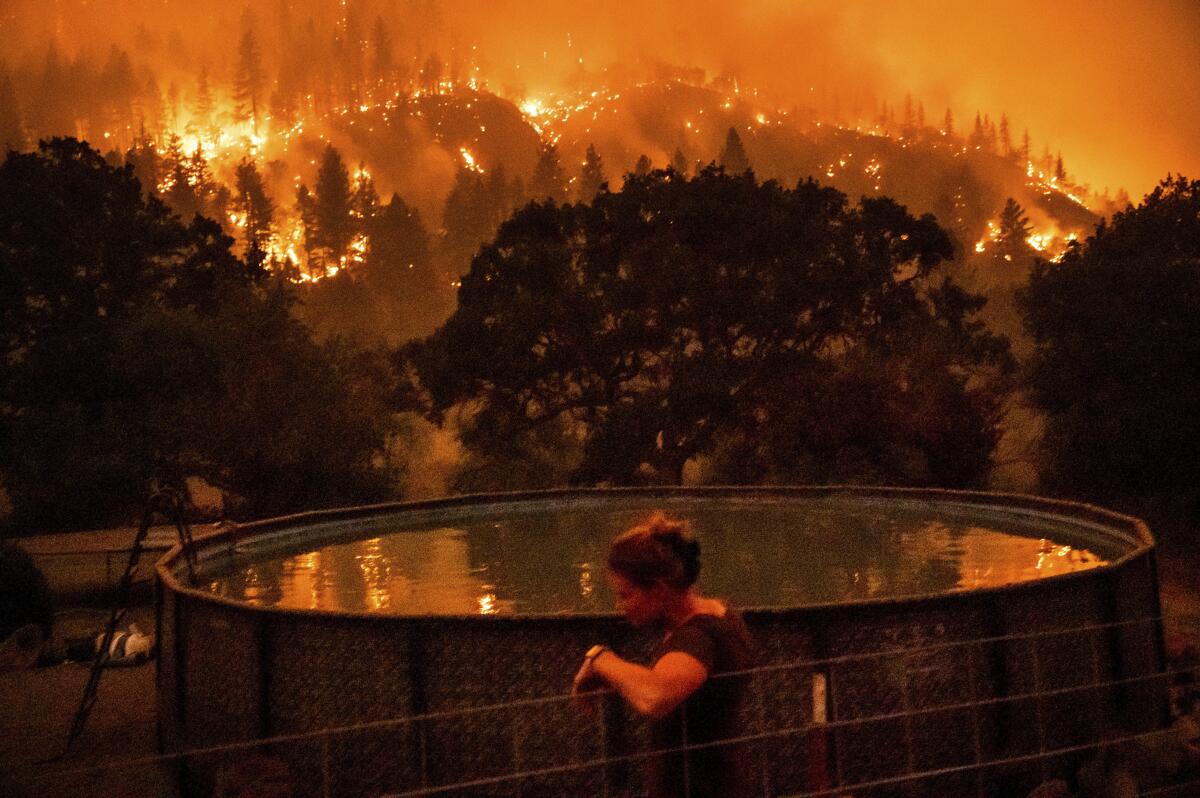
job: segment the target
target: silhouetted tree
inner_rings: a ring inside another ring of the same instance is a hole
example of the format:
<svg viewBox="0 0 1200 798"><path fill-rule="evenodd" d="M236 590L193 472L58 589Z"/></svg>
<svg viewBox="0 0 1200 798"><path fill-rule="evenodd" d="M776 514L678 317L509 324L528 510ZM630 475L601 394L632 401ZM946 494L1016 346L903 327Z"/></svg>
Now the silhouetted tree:
<svg viewBox="0 0 1200 798"><path fill-rule="evenodd" d="M972 131L968 139L968 145L975 148L982 148L985 143L986 135L980 112L977 111Z"/></svg>
<svg viewBox="0 0 1200 798"><path fill-rule="evenodd" d="M554 144L544 144L541 151L532 176L529 187L532 198L538 201L550 199L556 202L563 202L566 198L566 182L562 172L558 157L557 148Z"/></svg>
<svg viewBox="0 0 1200 798"><path fill-rule="evenodd" d="M252 159L244 158L236 168L236 193L235 208L244 216L244 223L246 250L256 252L260 258L266 253L270 240L275 208L274 204L267 194L262 178L258 171L255 163Z"/></svg>
<svg viewBox="0 0 1200 798"><path fill-rule="evenodd" d="M71 106L73 95L72 83L56 46L52 41L47 50L39 82L37 95L40 101L31 105L28 110L31 126L36 133L36 138L49 138L53 136L75 133L75 113Z"/></svg>
<svg viewBox="0 0 1200 798"><path fill-rule="evenodd" d="M156 191L161 176L162 160L159 156L153 142L147 137L143 135L126 154L125 162L133 168L134 175L138 180L144 192L151 193Z"/></svg>
<svg viewBox="0 0 1200 798"><path fill-rule="evenodd" d="M187 180L194 192L197 202L197 212L215 219L222 224L228 223L227 215L232 193L214 178L202 145L198 144L196 150L187 159L185 165Z"/></svg>
<svg viewBox="0 0 1200 798"><path fill-rule="evenodd" d="M1060 183L1066 181L1067 176L1061 152L1058 152L1055 162L1054 175Z"/></svg>
<svg viewBox="0 0 1200 798"><path fill-rule="evenodd" d="M670 169L680 176L687 177L689 173L689 167L688 162L681 149L677 148L674 153L670 165Z"/></svg>
<svg viewBox="0 0 1200 798"><path fill-rule="evenodd" d="M168 86L165 105L165 122L167 129L168 135L174 135L179 128L179 115L181 103L180 93L178 85L173 81Z"/></svg>
<svg viewBox="0 0 1200 798"><path fill-rule="evenodd" d="M316 262L319 243L318 226L315 199L305 184L300 184L297 189L295 203L296 213L300 219L303 232L303 247L305 254L305 261L310 273L315 272L319 264Z"/></svg>
<svg viewBox="0 0 1200 798"><path fill-rule="evenodd" d="M237 103L237 115L243 121L248 119L251 123L253 131L257 134L262 100L266 92L267 74L262 62L261 54L252 27L247 27L242 34L239 44L237 62L234 81L234 96Z"/></svg>
<svg viewBox="0 0 1200 798"><path fill-rule="evenodd" d="M904 102L904 114L901 132L902 136L908 139L914 138L918 130L918 124L915 110L911 94L906 94Z"/></svg>
<svg viewBox="0 0 1200 798"><path fill-rule="evenodd" d="M1195 517L1200 479L1200 262L1200 183L1181 176L1164 181L1138 205L1115 214L1110 224L1103 221L1083 244L1070 247L1059 264L1039 262L1020 300L1027 327L1037 344L1029 379L1035 402L1047 416L1042 477L1049 491L1141 510L1154 503L1172 505Z"/></svg>
<svg viewBox="0 0 1200 798"><path fill-rule="evenodd" d="M1032 146L1030 134L1027 129L1023 133L1021 148L1019 152L1021 160L1022 167L1027 167L1032 161Z"/></svg>
<svg viewBox="0 0 1200 798"><path fill-rule="evenodd" d="M121 147L126 147L131 144L135 134L133 104L138 89L132 65L128 55L125 51L113 46L110 50L108 58L101 73L99 82L101 109L101 127L103 131L110 134L114 143Z"/></svg>
<svg viewBox="0 0 1200 798"><path fill-rule="evenodd" d="M428 92L434 92L438 91L443 75L445 67L443 63L436 53L431 53L426 60L421 70L421 83L423 88Z"/></svg>
<svg viewBox="0 0 1200 798"><path fill-rule="evenodd" d="M714 456L720 480L744 482L849 479L927 484L978 484L986 473L995 439L995 384L988 378L1007 367L1006 344L990 336L970 317L983 303L932 272L952 252L949 240L931 217L915 219L891 199L864 199L861 208L849 208L842 194L809 181L790 190L710 167L688 182L665 170L628 178L620 192L599 194L592 206L532 204L518 211L471 263L453 317L431 337L401 351L403 371L418 374L431 419L440 420L457 404L469 407L461 436L475 457L554 480L568 476L524 466L554 460L574 464L569 479L579 483L679 482L688 459Z"/></svg>
<svg viewBox="0 0 1200 798"><path fill-rule="evenodd" d="M751 164L743 146L740 137L732 125L728 130L724 145L718 157L717 163L725 168L726 172L733 175L739 175L751 168Z"/></svg>
<svg viewBox="0 0 1200 798"><path fill-rule="evenodd" d="M373 78L377 85L385 87L390 86L393 80L395 67L392 51L392 41L388 28L382 17L377 17L372 32L372 68Z"/></svg>
<svg viewBox="0 0 1200 798"><path fill-rule="evenodd" d="M456 277L464 271L470 259L482 243L491 236L495 228L496 216L492 208L488 191L480 175L475 171L462 167L457 171L455 183L446 200L443 213L443 226L446 233L442 243L443 255L448 272L447 278Z"/></svg>
<svg viewBox="0 0 1200 798"><path fill-rule="evenodd" d="M186 476L200 476L231 493L234 513L273 514L303 506L379 498L386 489L387 470L379 468L390 421L380 402L387 379L364 354L318 347L291 314L288 289L232 255L231 241L214 221L198 216L184 223L154 197L143 194L129 167L111 168L97 152L75 140L55 139L29 154L10 154L0 167L0 319L0 473L15 509L9 524L19 531L44 531L128 523L154 484L182 487Z"/></svg>
<svg viewBox="0 0 1200 798"><path fill-rule="evenodd" d="M17 97L8 72L4 65L0 62L0 153L6 153L10 150L23 150L25 146L25 135L23 121Z"/></svg>
<svg viewBox="0 0 1200 798"><path fill-rule="evenodd" d="M519 179L509 180L503 164L497 164L488 174L484 182L487 206L492 216L491 223L493 229L517 207L524 203L523 188L519 183Z"/></svg>
<svg viewBox="0 0 1200 798"><path fill-rule="evenodd" d="M1014 152L1009 122L1006 114L1002 114L999 126L999 140L1000 154L1007 158L1013 158Z"/></svg>
<svg viewBox="0 0 1200 798"><path fill-rule="evenodd" d="M360 162L354 181L353 194L351 200L351 214L355 218L357 231L365 233L371 221L378 212L379 204L379 199L373 179L367 171L364 163Z"/></svg>
<svg viewBox="0 0 1200 798"><path fill-rule="evenodd" d="M997 243L997 255L1009 262L1019 260L1023 262L1032 255L1033 251L1027 240L1033 231L1032 227L1021 205L1009 196L1000 215L998 224L999 232Z"/></svg>
<svg viewBox="0 0 1200 798"><path fill-rule="evenodd" d="M185 161L178 161L168 173L169 186L165 194L164 199L168 206L185 221L190 221L201 209L201 202L194 187Z"/></svg>
<svg viewBox="0 0 1200 798"><path fill-rule="evenodd" d="M954 124L953 115L951 109L947 107L943 121L942 131L945 136L950 137L954 137Z"/></svg>
<svg viewBox="0 0 1200 798"><path fill-rule="evenodd" d="M207 68L202 68L197 83L197 88L192 109L192 117L187 128L196 135L207 138L211 141L215 139L214 104L208 84Z"/></svg>
<svg viewBox="0 0 1200 798"><path fill-rule="evenodd" d="M379 326L390 344L395 345L418 334L426 334L447 310L443 304L445 298L453 295L441 286L431 258L429 235L416 209L407 205L399 195L393 194L389 202L382 206L368 227L370 245L362 272L362 279L379 303Z"/></svg>
<svg viewBox="0 0 1200 798"><path fill-rule="evenodd" d="M650 159L647 155L642 154L637 161L634 168L634 174L639 177L644 177L652 170L652 164Z"/></svg>
<svg viewBox="0 0 1200 798"><path fill-rule="evenodd" d="M315 243L322 262L331 265L337 265L346 254L354 234L354 225L351 217L352 199L349 174L337 149L331 144L327 144L323 154L316 181L313 211L316 228Z"/></svg>
<svg viewBox="0 0 1200 798"><path fill-rule="evenodd" d="M578 192L578 200L584 202L591 202L607 179L604 173L602 162L593 145L589 144L581 170Z"/></svg>

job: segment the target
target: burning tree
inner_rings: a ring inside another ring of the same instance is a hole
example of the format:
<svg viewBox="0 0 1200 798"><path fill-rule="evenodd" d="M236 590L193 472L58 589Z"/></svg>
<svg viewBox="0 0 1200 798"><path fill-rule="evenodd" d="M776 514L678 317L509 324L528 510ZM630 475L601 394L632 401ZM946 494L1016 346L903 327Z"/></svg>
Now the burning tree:
<svg viewBox="0 0 1200 798"><path fill-rule="evenodd" d="M1008 361L1007 346L971 318L983 301L931 276L935 267L953 253L950 241L930 215L917 220L889 198L867 199L850 208L843 194L808 181L791 190L710 167L690 181L669 170L629 176L621 192L600 194L591 206L535 203L517 212L472 262L454 316L431 337L403 348L398 359L436 422L458 407L464 441L474 455L471 487L510 485L515 473L553 483L565 463L573 483L681 482L687 462L708 457L719 479L739 482L867 480L916 484L975 485L985 477L995 440L996 400Z"/></svg>

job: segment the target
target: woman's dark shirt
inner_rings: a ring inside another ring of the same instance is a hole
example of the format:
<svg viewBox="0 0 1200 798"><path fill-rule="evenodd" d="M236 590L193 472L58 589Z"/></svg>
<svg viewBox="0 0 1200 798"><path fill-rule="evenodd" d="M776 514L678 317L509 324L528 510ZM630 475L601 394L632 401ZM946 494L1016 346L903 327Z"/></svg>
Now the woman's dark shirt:
<svg viewBox="0 0 1200 798"><path fill-rule="evenodd" d="M729 608L723 616L701 614L693 616L666 636L655 652L654 661L673 651L680 651L693 657L707 668L708 679L673 712L651 725L651 742L654 749L665 749L742 737L741 710L748 684L748 676L721 676L753 667L754 644L740 615ZM653 798L710 798L738 798L749 793L749 753L745 745L734 744L707 747L681 754L664 754L650 758L647 775L649 795Z"/></svg>

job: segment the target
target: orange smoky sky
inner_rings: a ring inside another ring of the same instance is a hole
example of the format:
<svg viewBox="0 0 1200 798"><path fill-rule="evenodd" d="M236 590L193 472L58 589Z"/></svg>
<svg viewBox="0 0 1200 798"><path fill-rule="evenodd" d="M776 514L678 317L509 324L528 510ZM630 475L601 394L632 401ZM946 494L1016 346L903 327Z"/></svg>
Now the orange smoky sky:
<svg viewBox="0 0 1200 798"><path fill-rule="evenodd" d="M900 3L869 0L842 3L777 0L690 0L686 2L629 2L533 3L508 0L479 13L477 3L449 3L447 19L464 21L467 33L485 43L491 66L521 63L523 84L531 88L563 77L570 69L596 71L610 64L654 60L704 68L709 76L733 74L781 106L805 102L805 94L825 88L839 90L845 104L866 97L899 105L907 92L924 104L929 122L939 122L950 107L959 130L969 130L976 111L1010 118L1015 140L1028 128L1036 150L1062 151L1069 170L1098 190L1123 186L1138 197L1170 172L1200 176L1200 4L1194 0L1082 0L981 2L910 0Z"/></svg>
<svg viewBox="0 0 1200 798"><path fill-rule="evenodd" d="M397 0L218 0L196 5L174 0L0 0L0 62L41 57L48 36L69 52L72 46L103 54L108 40L137 51L141 27L157 29L171 52L181 38L193 67L206 63L218 76L229 72L236 52L238 20L249 7L260 28L267 58L284 8L295 25L357 12L368 27L375 17L385 18L402 54L421 59L420 50L437 50L445 60L472 64L491 89L510 97L611 83L654 74L654 64L702 68L706 79L734 76L768 108L810 107L828 113L832 97L847 118L869 120L884 101L899 109L907 93L923 104L927 122L938 125L949 107L960 132L970 130L977 109L995 120L1007 113L1015 141L1028 128L1036 154L1061 151L1068 171L1094 189L1126 187L1136 199L1169 173L1200 174L1200 2L1196 0L1081 0L980 2L963 0L851 0L847 2L784 0ZM182 66L178 58L165 65L162 85Z"/></svg>

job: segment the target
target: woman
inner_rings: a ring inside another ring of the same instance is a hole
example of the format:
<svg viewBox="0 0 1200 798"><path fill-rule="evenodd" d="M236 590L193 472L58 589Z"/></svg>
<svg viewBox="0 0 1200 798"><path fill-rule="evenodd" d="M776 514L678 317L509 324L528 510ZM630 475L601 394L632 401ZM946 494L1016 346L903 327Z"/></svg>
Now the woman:
<svg viewBox="0 0 1200 798"><path fill-rule="evenodd" d="M655 751L701 745L687 752L652 756L646 773L651 798L697 797L736 798L749 793L749 756L745 747L736 744L708 746L704 744L741 736L740 711L747 685L745 675L722 676L747 670L753 663L753 642L740 616L723 601L702 596L694 586L700 571L700 546L686 524L655 513L649 520L620 534L610 546L607 577L621 611L634 626L660 628L665 632L649 667L628 661L604 646L593 646L575 677L573 691L584 707L591 706L585 692L607 686L617 691L635 711L651 719L651 741Z"/></svg>

